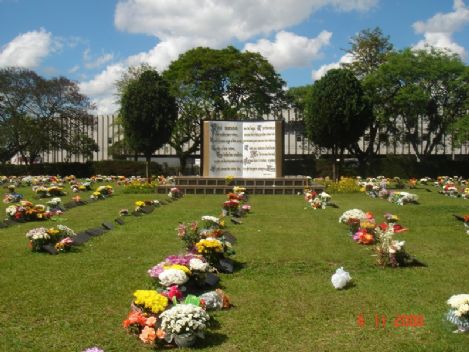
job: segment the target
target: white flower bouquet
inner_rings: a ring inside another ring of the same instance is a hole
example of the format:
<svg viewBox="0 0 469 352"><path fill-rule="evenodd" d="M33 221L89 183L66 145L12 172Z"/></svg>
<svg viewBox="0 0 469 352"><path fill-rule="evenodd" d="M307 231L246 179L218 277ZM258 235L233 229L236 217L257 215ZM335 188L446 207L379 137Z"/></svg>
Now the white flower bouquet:
<svg viewBox="0 0 469 352"><path fill-rule="evenodd" d="M220 218L213 216L206 215L201 217L201 220L205 222L208 228L215 226L217 227L220 226L221 222L220 223Z"/></svg>
<svg viewBox="0 0 469 352"><path fill-rule="evenodd" d="M391 193L388 199L391 202L401 206L406 204L413 203L417 203L419 197L415 194L406 192L394 192L392 193Z"/></svg>
<svg viewBox="0 0 469 352"><path fill-rule="evenodd" d="M186 283L189 279L189 278L185 272L181 270L173 268L170 268L165 270L158 275L158 278L161 285L168 287L174 285L182 285Z"/></svg>
<svg viewBox="0 0 469 352"><path fill-rule="evenodd" d="M179 343L181 336L185 337L185 339L190 341L190 344L195 343L195 337L204 338L204 333L207 327L207 323L210 318L206 311L200 307L190 304L178 304L160 314L159 318L161 319L161 328L165 333L165 340L169 342L174 342L179 346L183 346Z"/></svg>
<svg viewBox="0 0 469 352"><path fill-rule="evenodd" d="M208 271L210 267L209 263L206 262L198 258L191 258L189 262L189 267L191 271L206 272Z"/></svg>
<svg viewBox="0 0 469 352"><path fill-rule="evenodd" d="M358 221L358 222L366 216L365 212L359 209L352 209L345 211L339 218L339 223L347 224L348 225L352 222Z"/></svg>
<svg viewBox="0 0 469 352"><path fill-rule="evenodd" d="M469 294L458 294L450 297L446 303L451 307L446 316L447 320L456 325L459 329L454 332L469 332Z"/></svg>

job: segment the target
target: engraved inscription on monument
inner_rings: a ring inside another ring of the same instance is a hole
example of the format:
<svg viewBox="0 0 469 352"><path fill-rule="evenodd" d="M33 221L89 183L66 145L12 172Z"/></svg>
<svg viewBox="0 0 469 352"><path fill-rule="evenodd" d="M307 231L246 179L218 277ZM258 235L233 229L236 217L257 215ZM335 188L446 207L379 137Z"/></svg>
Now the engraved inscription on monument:
<svg viewBox="0 0 469 352"><path fill-rule="evenodd" d="M276 178L276 130L278 126L275 121L257 121L253 122L239 121L204 121L207 125L205 129L209 143L204 144L209 150L205 150L204 163L204 169L208 169L208 174L205 176L216 177L233 176L237 177L262 178Z"/></svg>

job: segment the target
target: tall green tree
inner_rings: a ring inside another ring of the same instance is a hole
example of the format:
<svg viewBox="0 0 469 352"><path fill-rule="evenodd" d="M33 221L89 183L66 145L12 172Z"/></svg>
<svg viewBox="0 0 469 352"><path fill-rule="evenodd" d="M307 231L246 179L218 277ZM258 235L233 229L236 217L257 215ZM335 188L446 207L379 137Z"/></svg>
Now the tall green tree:
<svg viewBox="0 0 469 352"><path fill-rule="evenodd" d="M33 71L20 68L9 67L0 70L0 124L9 127L10 131L9 140L16 152L20 154L25 161L31 162L42 152L54 149L64 149L68 151L70 145L69 141L79 126L82 130L84 126L96 124L96 119L89 113L94 108L88 97L81 94L76 83L63 77L44 79Z"/></svg>
<svg viewBox="0 0 469 352"><path fill-rule="evenodd" d="M307 97L308 97L312 88L312 85L304 85L306 86L291 87L287 90L286 95L291 108L292 107L298 115L302 117L305 109Z"/></svg>
<svg viewBox="0 0 469 352"><path fill-rule="evenodd" d="M345 149L350 147L354 143L362 136L368 124L372 114L368 101L365 99L363 90L360 83L350 70L342 69L334 69L327 72L326 75L314 83L310 94L306 102L304 117L307 137L314 143L321 147L330 149L333 160L333 176L335 179L335 174L336 160L338 157L342 159Z"/></svg>
<svg viewBox="0 0 469 352"><path fill-rule="evenodd" d="M351 55L353 59L350 63L344 63L343 67L352 71L356 76L360 80L364 78L376 70L379 66L385 62L389 53L393 52L394 48L389 36L385 36L380 27L374 27L376 28L363 30L351 38L350 47L346 52Z"/></svg>
<svg viewBox="0 0 469 352"><path fill-rule="evenodd" d="M452 126L467 115L469 95L469 69L458 56L436 49L428 51L423 50L417 51L406 49L401 52L390 55L386 63L380 66L378 70L369 77L369 81L386 99L384 112L388 118L393 120L400 130L403 140L410 143L416 156L422 159L435 152L437 147L444 144L445 136L451 133Z"/></svg>
<svg viewBox="0 0 469 352"><path fill-rule="evenodd" d="M4 164L13 158L17 151L13 137L12 138L11 128L7 122L1 122L0 125L0 163Z"/></svg>
<svg viewBox="0 0 469 352"><path fill-rule="evenodd" d="M157 71L151 69L144 72L139 75L138 79L130 80L123 90L120 100L120 115L122 122L126 143L134 150L144 154L146 161L146 177L150 181L149 167L152 155L156 149L158 149L168 142L170 138L174 123L177 118L177 107L175 98L170 94L167 82L159 75Z"/></svg>
<svg viewBox="0 0 469 352"><path fill-rule="evenodd" d="M389 118L384 112L388 97L382 94L380 89L369 82L367 78L381 66L387 59L390 54L395 52L389 36L385 36L379 26L372 29L366 29L353 36L350 42L350 47L347 51L353 58L352 62L343 64L343 67L352 71L361 82L366 96L373 108L373 118L369 120L369 124L367 127L367 137L363 144L355 143L349 148L351 152L357 156L362 163L376 155L383 141L379 138L380 134L385 135L392 134L396 132L392 123Z"/></svg>
<svg viewBox="0 0 469 352"><path fill-rule="evenodd" d="M180 161L181 172L183 172L188 156L199 150L201 142L200 121L205 119L220 120L231 119L235 120L252 119L261 119L265 116L272 113L280 114L282 109L286 106L286 97L283 88L285 83L275 71L272 65L258 53L242 52L231 46L221 50L200 47L190 50L178 57L163 74L170 84L172 94L176 97L179 109L179 116L169 143L175 149Z"/></svg>

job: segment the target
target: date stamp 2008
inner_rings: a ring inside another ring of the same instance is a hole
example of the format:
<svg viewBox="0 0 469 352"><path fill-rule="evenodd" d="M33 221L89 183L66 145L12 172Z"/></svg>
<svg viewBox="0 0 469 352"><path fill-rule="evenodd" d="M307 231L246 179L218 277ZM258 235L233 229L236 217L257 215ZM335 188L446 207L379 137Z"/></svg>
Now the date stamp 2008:
<svg viewBox="0 0 469 352"><path fill-rule="evenodd" d="M371 321L375 328L385 328L389 325L395 328L404 327L423 327L425 324L425 320L424 315L406 314L402 314L396 315L392 321L389 321L386 315L382 314L375 314ZM357 317L356 322L358 326L362 328L367 325L367 320L362 312Z"/></svg>

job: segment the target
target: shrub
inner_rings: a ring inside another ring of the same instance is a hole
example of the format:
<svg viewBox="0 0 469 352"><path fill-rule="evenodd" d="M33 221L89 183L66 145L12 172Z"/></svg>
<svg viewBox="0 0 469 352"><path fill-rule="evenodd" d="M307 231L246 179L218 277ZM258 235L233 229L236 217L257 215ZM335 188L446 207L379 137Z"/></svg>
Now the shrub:
<svg viewBox="0 0 469 352"><path fill-rule="evenodd" d="M351 193L360 192L360 187L354 178L345 177L341 177L341 179L337 182L333 181L327 177L325 178L317 178L313 179L313 182L320 184L325 186L325 191L329 193Z"/></svg>

